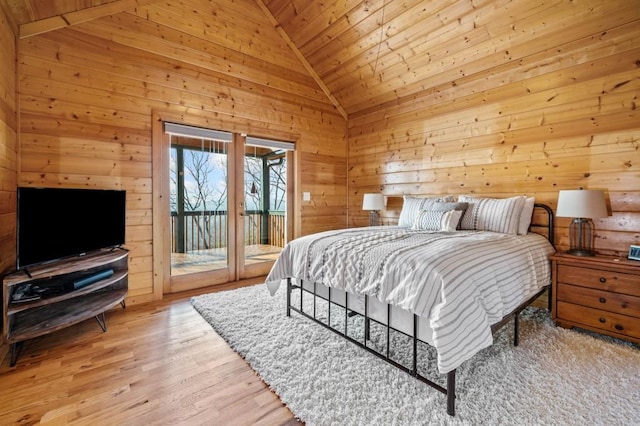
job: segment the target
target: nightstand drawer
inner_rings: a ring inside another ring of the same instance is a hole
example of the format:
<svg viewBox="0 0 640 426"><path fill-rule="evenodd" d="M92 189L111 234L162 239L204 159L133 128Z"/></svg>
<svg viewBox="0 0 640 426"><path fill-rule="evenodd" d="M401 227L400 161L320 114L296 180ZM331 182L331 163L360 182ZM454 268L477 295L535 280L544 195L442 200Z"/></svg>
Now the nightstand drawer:
<svg viewBox="0 0 640 426"><path fill-rule="evenodd" d="M640 297L631 296L589 288L576 286L565 284L558 284L557 289L557 300L585 306L606 311L640 318Z"/></svg>
<svg viewBox="0 0 640 426"><path fill-rule="evenodd" d="M558 318L560 319L582 324L613 333L629 336L635 339L640 339L640 319L587 307L572 304L567 302L557 301Z"/></svg>
<svg viewBox="0 0 640 426"><path fill-rule="evenodd" d="M631 274L620 273L613 271L585 268L560 264L557 269L557 282L576 285L580 286L626 294L640 297L640 276Z"/></svg>

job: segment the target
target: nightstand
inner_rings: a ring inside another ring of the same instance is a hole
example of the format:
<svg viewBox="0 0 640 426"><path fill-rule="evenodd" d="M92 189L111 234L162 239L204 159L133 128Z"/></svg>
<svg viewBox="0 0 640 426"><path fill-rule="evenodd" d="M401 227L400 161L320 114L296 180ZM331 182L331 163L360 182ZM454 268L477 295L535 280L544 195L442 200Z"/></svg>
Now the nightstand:
<svg viewBox="0 0 640 426"><path fill-rule="evenodd" d="M635 342L640 344L640 262L604 256L581 257L564 254L551 255L552 267L552 318L556 325L567 328L577 327Z"/></svg>

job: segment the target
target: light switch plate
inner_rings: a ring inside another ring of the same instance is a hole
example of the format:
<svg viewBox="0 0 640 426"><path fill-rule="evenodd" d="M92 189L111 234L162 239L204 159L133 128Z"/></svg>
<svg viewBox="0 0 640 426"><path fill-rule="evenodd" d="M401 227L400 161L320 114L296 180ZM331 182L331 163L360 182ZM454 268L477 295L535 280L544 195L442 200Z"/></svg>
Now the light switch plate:
<svg viewBox="0 0 640 426"><path fill-rule="evenodd" d="M311 196L310 192L303 192L303 201L309 201L311 200Z"/></svg>

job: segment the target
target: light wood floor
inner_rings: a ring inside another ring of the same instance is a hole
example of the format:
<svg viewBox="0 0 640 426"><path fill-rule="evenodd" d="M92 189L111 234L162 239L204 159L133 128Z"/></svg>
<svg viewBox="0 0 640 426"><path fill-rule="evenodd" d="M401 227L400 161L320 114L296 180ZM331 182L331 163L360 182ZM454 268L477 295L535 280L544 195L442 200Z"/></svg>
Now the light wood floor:
<svg viewBox="0 0 640 426"><path fill-rule="evenodd" d="M291 413L250 368L211 328L191 306L189 297L197 294L234 288L263 281L259 279L167 296L163 301L115 309L107 312L107 332L103 333L94 319L26 343L15 367L9 369L9 360L5 359L0 367L0 425L56 424L125 425L200 425L289 425L298 424Z"/></svg>

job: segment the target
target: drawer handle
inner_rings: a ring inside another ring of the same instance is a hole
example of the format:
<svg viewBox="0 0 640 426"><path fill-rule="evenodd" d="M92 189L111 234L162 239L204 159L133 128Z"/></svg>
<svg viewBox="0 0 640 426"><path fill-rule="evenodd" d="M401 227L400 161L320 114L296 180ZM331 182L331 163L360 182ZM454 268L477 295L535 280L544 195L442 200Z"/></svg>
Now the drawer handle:
<svg viewBox="0 0 640 426"><path fill-rule="evenodd" d="M606 319L601 317L600 319L599 317L599 322L601 323L605 323L606 321Z"/></svg>
<svg viewBox="0 0 640 426"><path fill-rule="evenodd" d="M599 301L602 303L606 303L606 299L601 297L600 299L599 297Z"/></svg>
<svg viewBox="0 0 640 426"><path fill-rule="evenodd" d="M606 283L607 279L604 277L600 277L599 279L600 283Z"/></svg>
<svg viewBox="0 0 640 426"><path fill-rule="evenodd" d="M625 328L621 325L617 324L614 327L615 329L619 331L623 331L624 329Z"/></svg>

